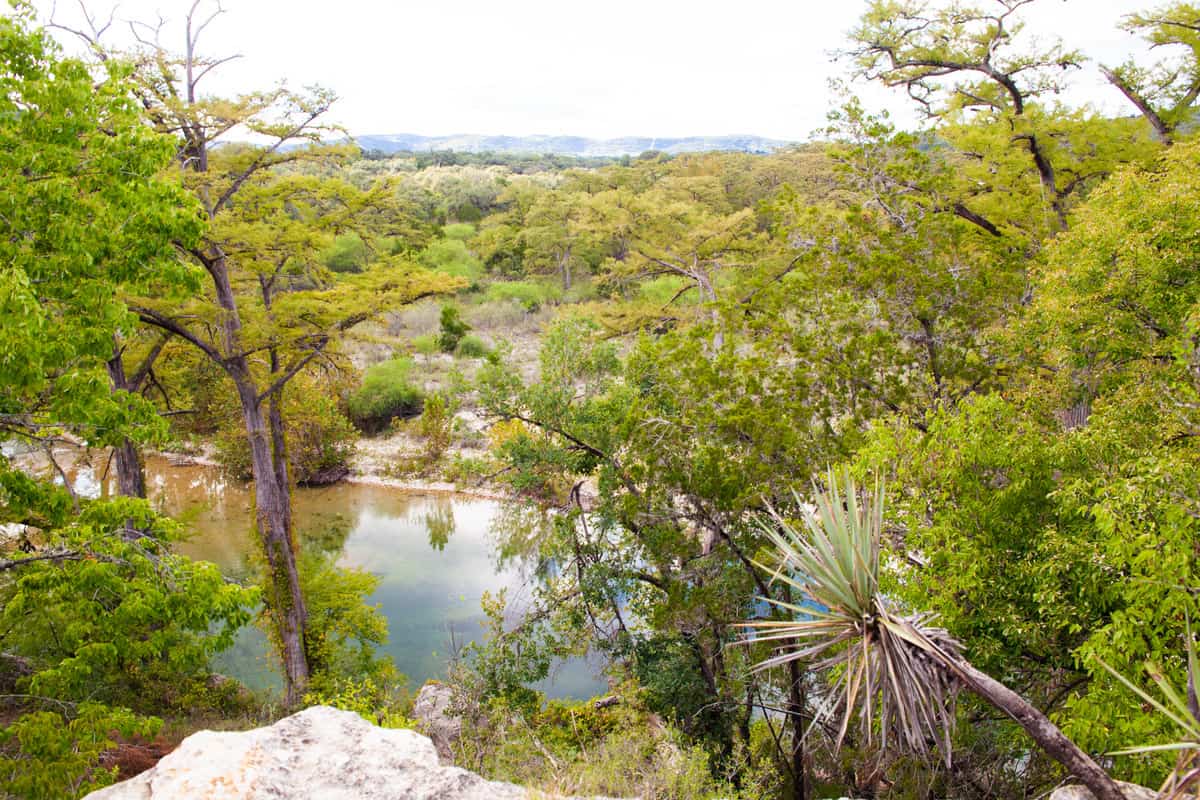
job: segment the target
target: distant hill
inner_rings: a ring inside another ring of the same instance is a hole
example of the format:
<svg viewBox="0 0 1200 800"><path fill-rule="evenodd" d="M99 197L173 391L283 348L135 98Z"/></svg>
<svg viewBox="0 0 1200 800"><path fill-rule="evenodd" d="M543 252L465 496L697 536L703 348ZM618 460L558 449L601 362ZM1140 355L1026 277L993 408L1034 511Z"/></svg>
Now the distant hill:
<svg viewBox="0 0 1200 800"><path fill-rule="evenodd" d="M713 151L731 151L753 153L768 153L791 144L785 141L747 135L679 137L674 138L630 137L602 140L571 136L502 136L470 135L426 136L400 133L396 134L359 136L354 139L365 150L385 153L406 152L449 151L474 153L485 152L567 155L581 157L616 157L656 150L672 154Z"/></svg>

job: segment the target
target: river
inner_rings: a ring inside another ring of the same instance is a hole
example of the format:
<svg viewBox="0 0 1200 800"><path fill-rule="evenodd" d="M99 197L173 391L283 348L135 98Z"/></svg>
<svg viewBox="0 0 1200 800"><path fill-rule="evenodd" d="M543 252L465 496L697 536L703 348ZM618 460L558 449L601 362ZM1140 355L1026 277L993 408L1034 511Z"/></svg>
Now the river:
<svg viewBox="0 0 1200 800"><path fill-rule="evenodd" d="M506 588L510 607L521 608L532 595L528 570L519 559L501 559L494 524L503 507L499 502L456 495L420 494L391 488L343 483L328 487L296 489L292 500L295 529L309 545L338 551L340 565L364 569L380 577L380 584L368 602L379 605L389 624L389 642L381 649L391 656L414 690L428 679L444 677L451 648L480 638L483 618L479 603L483 592ZM193 533L177 548L190 557L212 561L233 578L246 577L253 548L251 486L228 479L220 469L207 466L175 466L160 458L147 458L149 497L159 510L184 522ZM219 656L215 668L258 690L278 690L280 680L261 631L251 625L241 631L234 649ZM557 666L550 680L538 686L550 696L586 697L605 691L593 665L576 660Z"/></svg>

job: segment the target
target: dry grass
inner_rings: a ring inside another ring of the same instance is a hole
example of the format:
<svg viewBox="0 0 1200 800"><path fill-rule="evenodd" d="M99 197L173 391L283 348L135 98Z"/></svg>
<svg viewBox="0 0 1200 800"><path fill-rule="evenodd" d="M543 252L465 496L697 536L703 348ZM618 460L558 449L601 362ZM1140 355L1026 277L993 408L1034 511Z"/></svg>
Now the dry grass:
<svg viewBox="0 0 1200 800"><path fill-rule="evenodd" d="M388 312L385 316L387 333L392 336L412 337L421 335L436 334L440 328L440 315L441 303L435 300L426 300L403 308L397 311Z"/></svg>

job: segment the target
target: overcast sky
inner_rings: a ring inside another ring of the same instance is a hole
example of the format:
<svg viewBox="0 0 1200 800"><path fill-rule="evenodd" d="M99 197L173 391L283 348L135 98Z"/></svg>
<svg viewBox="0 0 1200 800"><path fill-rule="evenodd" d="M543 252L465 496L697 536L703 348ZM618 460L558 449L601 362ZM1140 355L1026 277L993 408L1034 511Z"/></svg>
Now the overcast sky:
<svg viewBox="0 0 1200 800"><path fill-rule="evenodd" d="M752 134L801 141L822 125L830 101L828 79L845 74L848 66L832 61L867 0L688 0L608 0L584 3L567 0L224 0L226 11L205 34L202 50L211 55L241 54L245 57L221 68L207 87L215 93L266 86L281 78L294 87L318 83L339 93L333 117L355 134L388 133L573 134L593 137ZM1112 64L1139 47L1136 38L1114 27L1120 16L1160 3L1155 0L1041 0L1029 8L1030 29L1040 35L1061 35L1067 43ZM117 18L152 19L156 12L178 24L192 0L123 0ZM1077 95L1116 109L1119 100L1092 68L1077 78ZM889 92L866 90L870 105L906 109L902 99ZM60 18L78 20L77 0L58 0ZM166 42L182 38L179 26L167 27ZM89 8L110 9L109 0L87 0ZM48 14L50 0L36 0L35 7Z"/></svg>

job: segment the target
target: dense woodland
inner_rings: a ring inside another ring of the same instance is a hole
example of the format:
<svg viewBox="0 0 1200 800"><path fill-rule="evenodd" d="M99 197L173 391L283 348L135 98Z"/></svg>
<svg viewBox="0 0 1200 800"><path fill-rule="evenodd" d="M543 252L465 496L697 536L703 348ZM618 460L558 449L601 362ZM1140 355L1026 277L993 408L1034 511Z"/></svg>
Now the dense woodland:
<svg viewBox="0 0 1200 800"><path fill-rule="evenodd" d="M558 791L666 798L1035 798L1070 780L1109 800L1123 796L1114 779L1195 794L1200 736L1191 627L1200 617L1200 143L1194 140L1200 84L1200 5L1173 1L1124 18L1137 58L1113 65L1019 34L1033 0L872 0L841 55L845 73L905 92L924 115L919 130L902 130L846 92L817 141L770 155L723 153L584 161L552 156L363 153L326 121L334 93L272 86L236 98L206 95L203 78L224 63L202 36L220 9L198 1L176 26L135 28L136 42L115 46L107 11L45 20L21 3L0 25L0 523L0 795L23 798L77 797L115 780L131 747L174 741L200 727L249 728L314 703L336 704L385 725L410 726L412 686L373 648L388 636L369 574L344 568L291 519L295 486L340 478L360 443L403 435L417 448L386 466L391 477L448 480L511 495L500 533L505 556L538 564L537 601L515 619L502 596L485 596L488 639L455 656L449 678L466 728L455 761L486 775ZM254 486L258 566L244 584L172 550L187 524L158 515L146 499L145 453L205 449ZM286 691L266 698L213 675L210 661L243 625L261 625L274 645ZM602 657L617 703L549 701L531 688L562 657ZM1115 116L1067 103L1062 82L1085 70L1104 77L1126 110ZM104 466L112 488L97 499L77 495L56 452L67 444Z"/></svg>

